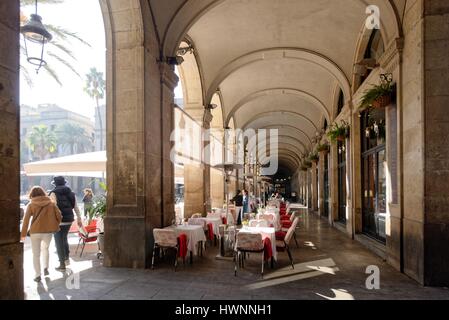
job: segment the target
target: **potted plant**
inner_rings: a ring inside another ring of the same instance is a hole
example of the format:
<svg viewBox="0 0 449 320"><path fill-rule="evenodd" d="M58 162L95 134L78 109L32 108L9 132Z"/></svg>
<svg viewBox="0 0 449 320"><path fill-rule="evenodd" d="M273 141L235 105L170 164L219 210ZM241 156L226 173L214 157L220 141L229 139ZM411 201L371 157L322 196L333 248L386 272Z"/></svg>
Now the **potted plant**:
<svg viewBox="0 0 449 320"><path fill-rule="evenodd" d="M311 168L312 166L312 162L307 159L303 161L303 166L307 169Z"/></svg>
<svg viewBox="0 0 449 320"><path fill-rule="evenodd" d="M97 219L97 228L99 233L98 238L99 243L100 251L103 252L104 246L104 225L103 223L106 212L106 204L107 206L106 195L107 189L105 183L100 183L100 187L105 191L105 194L96 196L95 197L92 205L87 211L89 222L93 219Z"/></svg>
<svg viewBox="0 0 449 320"><path fill-rule="evenodd" d="M378 85L372 85L372 88L366 91L363 96L360 104L360 108L363 109L367 108L372 107L376 109L384 108L391 104L392 99L392 95L394 90L393 86L391 84L392 80L391 77L382 74L381 79L381 83Z"/></svg>
<svg viewBox="0 0 449 320"><path fill-rule="evenodd" d="M329 152L330 147L329 144L325 143L323 144L319 144L317 147L317 152Z"/></svg>
<svg viewBox="0 0 449 320"><path fill-rule="evenodd" d="M312 162L313 162L317 163L319 160L319 156L317 152L312 152L309 156L308 160Z"/></svg>
<svg viewBox="0 0 449 320"><path fill-rule="evenodd" d="M345 141L345 140L349 133L349 125L343 120L340 125L338 123L334 123L329 129L327 134L329 138L332 142L339 141Z"/></svg>

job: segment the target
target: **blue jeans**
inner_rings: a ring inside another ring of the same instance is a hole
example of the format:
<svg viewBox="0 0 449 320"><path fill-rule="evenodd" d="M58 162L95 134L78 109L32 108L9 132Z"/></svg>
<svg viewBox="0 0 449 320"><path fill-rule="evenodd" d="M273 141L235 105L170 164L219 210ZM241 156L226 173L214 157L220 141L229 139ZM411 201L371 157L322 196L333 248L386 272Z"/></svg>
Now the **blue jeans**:
<svg viewBox="0 0 449 320"><path fill-rule="evenodd" d="M65 260L69 259L70 250L69 249L68 238L67 240L69 230L70 230L71 225L61 225L60 227L60 231L56 232L54 235L55 243L57 251L58 256L60 263L64 263Z"/></svg>

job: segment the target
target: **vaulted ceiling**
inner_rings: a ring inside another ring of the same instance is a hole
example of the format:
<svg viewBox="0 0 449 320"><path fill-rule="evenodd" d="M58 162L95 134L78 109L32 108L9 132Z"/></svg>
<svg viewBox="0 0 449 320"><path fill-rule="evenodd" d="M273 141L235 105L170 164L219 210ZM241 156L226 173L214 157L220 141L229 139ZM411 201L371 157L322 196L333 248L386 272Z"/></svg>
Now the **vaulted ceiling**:
<svg viewBox="0 0 449 320"><path fill-rule="evenodd" d="M219 89L222 102L224 127L232 120L236 128L279 128L279 155L283 166L294 169L297 158L311 146L312 139L320 129L324 119L331 123L335 101L335 93L341 89L344 93L346 101L351 99L351 88L353 64L360 49L359 43L365 27L367 5L377 5L380 10L382 36L386 44L400 35L398 19L404 7L405 0L188 0L149 0L165 56L174 56L181 42L187 37L194 44L202 90L203 104L208 104Z"/></svg>

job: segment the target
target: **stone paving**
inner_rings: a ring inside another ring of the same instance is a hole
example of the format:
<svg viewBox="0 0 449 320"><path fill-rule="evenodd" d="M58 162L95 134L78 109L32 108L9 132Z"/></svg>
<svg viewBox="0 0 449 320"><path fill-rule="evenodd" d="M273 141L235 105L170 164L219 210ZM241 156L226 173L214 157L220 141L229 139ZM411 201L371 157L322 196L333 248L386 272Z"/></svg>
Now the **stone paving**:
<svg viewBox="0 0 449 320"><path fill-rule="evenodd" d="M267 267L263 280L260 275L260 258L258 254L251 255L243 270L240 270L235 278L233 261L217 260L218 247L208 247L203 257L194 257L193 264L180 265L175 273L171 261L159 261L154 270L144 270L103 268L101 259L96 258L97 249L96 244L87 245L82 258L74 253L77 241L76 235L70 235L71 251L71 264L66 274L62 274L54 270L57 260L53 240L51 250L51 267L50 276L38 284L32 280L33 275L31 250L28 241L25 245L25 290L27 299L90 299L180 299L236 300L259 299L263 300L280 299L365 299L449 299L449 290L445 288L425 288L413 280L395 270L360 244L350 239L339 231L329 226L327 222L304 210L299 215L301 220L297 231L299 248L292 242L292 251L295 267L292 271L286 252L278 252L278 262L274 269ZM365 283L368 276L365 271L370 264L380 267L380 290L367 290ZM76 280L79 275L79 289Z"/></svg>

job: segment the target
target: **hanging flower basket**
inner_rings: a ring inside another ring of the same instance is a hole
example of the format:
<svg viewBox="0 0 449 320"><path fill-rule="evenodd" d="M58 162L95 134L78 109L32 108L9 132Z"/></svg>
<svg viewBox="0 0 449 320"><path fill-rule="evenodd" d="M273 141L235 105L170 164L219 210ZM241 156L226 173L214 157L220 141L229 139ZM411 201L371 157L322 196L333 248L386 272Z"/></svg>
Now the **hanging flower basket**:
<svg viewBox="0 0 449 320"><path fill-rule="evenodd" d="M342 121L340 126L336 123L332 126L330 128L327 134L329 138L332 142L339 141L345 141L346 137L350 136L349 135L349 125L344 121Z"/></svg>
<svg viewBox="0 0 449 320"><path fill-rule="evenodd" d="M386 75L381 75L381 83L378 85L372 85L372 88L366 91L362 97L361 102L359 108L362 109L370 108L371 107L377 109L384 108L390 105L392 101L392 97L394 90L392 83L392 79L391 74Z"/></svg>
<svg viewBox="0 0 449 320"><path fill-rule="evenodd" d="M340 135L336 137L337 142L338 141L343 142L346 140L346 135Z"/></svg>
<svg viewBox="0 0 449 320"><path fill-rule="evenodd" d="M327 143L326 144L322 144L318 145L317 150L319 152L327 152L325 153L329 152L330 147L329 146Z"/></svg>
<svg viewBox="0 0 449 320"><path fill-rule="evenodd" d="M372 103L372 107L378 109L384 108L390 105L392 100L391 95L392 94L389 94L378 97L376 100L375 99Z"/></svg>

